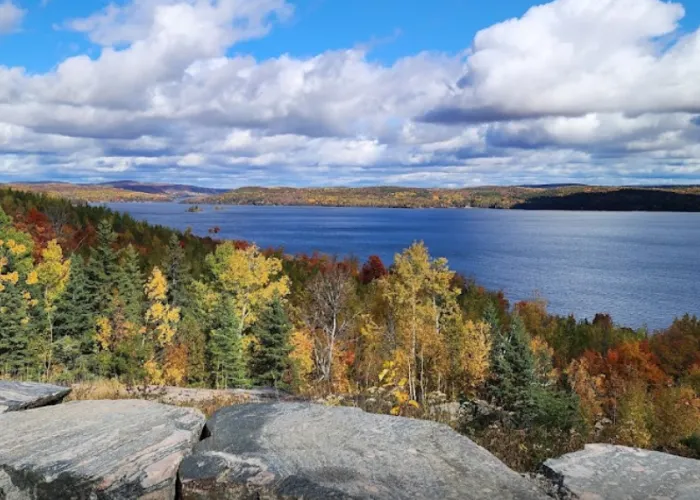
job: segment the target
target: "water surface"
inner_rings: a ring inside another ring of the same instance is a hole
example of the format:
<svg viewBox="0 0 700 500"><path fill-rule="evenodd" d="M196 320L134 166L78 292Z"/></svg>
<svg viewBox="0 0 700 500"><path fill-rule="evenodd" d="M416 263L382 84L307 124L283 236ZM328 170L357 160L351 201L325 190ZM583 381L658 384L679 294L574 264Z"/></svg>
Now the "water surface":
<svg viewBox="0 0 700 500"><path fill-rule="evenodd" d="M184 230L190 226L197 235L207 235L209 228L220 226L219 238L252 240L262 247L283 246L288 253L319 251L340 256L354 255L363 260L376 253L388 264L395 254L416 240L424 240L433 255L447 257L451 268L472 277L488 288L503 289L510 300L521 300L538 294L548 301L550 311L560 314L574 313L578 317L591 317L597 312L609 312L617 323L637 327L645 325L653 329L667 327L674 317L687 313L700 314L700 214L625 212L574 212L431 209L424 210L356 208L225 206L220 211L206 205L200 213L186 213L187 206L175 203L111 203L110 208L130 213L135 218Z"/></svg>

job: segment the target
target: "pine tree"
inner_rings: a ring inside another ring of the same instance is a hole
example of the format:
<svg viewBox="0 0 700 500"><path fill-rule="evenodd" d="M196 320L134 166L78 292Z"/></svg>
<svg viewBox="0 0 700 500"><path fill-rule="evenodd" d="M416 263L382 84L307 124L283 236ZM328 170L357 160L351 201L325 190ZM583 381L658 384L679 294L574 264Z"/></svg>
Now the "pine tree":
<svg viewBox="0 0 700 500"><path fill-rule="evenodd" d="M96 316L109 315L113 297L113 291L121 277L121 271L113 245L116 240L116 235L109 220L105 219L99 223L97 230L97 245L91 249L90 261L86 267L86 286L92 301L91 311Z"/></svg>
<svg viewBox="0 0 700 500"><path fill-rule="evenodd" d="M289 339L292 328L281 300L277 297L271 304L260 316L258 320L252 327L252 333L259 343L254 347L251 357L251 374L257 384L276 387L280 386L283 375L289 367L289 355L292 350L289 343Z"/></svg>
<svg viewBox="0 0 700 500"><path fill-rule="evenodd" d="M91 355L95 348L94 338L95 318L92 308L95 302L87 287L86 266L83 258L75 253L71 259L71 264L68 282L63 293L56 304L55 319L55 331L58 353L57 357L66 364L69 370L75 369L77 365L86 365L78 360L82 357Z"/></svg>
<svg viewBox="0 0 700 500"><path fill-rule="evenodd" d="M121 254L121 271L118 275L117 289L123 303L125 319L134 325L142 324L143 312L144 299L144 282L139 263L139 255L133 246L129 245Z"/></svg>
<svg viewBox="0 0 700 500"><path fill-rule="evenodd" d="M19 374L30 362L31 355L29 351L30 331L30 310L33 300L30 290L31 284L36 282L36 276L32 268L32 241L28 234L15 230L10 219L0 208L0 372L9 375Z"/></svg>
<svg viewBox="0 0 700 500"><path fill-rule="evenodd" d="M170 239L164 263L164 272L169 284L169 288L168 299L170 304L175 307L186 308L189 304L189 286L191 282L191 270L186 258L185 252L180 243L180 240L176 234L173 234Z"/></svg>
<svg viewBox="0 0 700 500"><path fill-rule="evenodd" d="M29 318L28 312L20 284L15 284L6 282L2 284L4 288L0 293L0 372L7 375L18 374L27 363L29 358L28 348L29 336L28 324Z"/></svg>
<svg viewBox="0 0 700 500"><path fill-rule="evenodd" d="M211 366L215 379L215 387L220 388L235 387L247 385L245 366L239 320L235 314L232 300L224 297L220 300L215 309L215 324L210 333L208 348Z"/></svg>
<svg viewBox="0 0 700 500"><path fill-rule="evenodd" d="M530 347L530 339L520 316L514 315L509 331L496 334L491 352L491 377L488 384L488 391L493 401L508 410L519 410L523 411L532 407L532 395L535 384L535 376L534 361Z"/></svg>
<svg viewBox="0 0 700 500"><path fill-rule="evenodd" d="M485 309L483 319L485 323L489 325L492 335L499 335L501 331L501 323L499 318L498 313L493 301L489 301Z"/></svg>

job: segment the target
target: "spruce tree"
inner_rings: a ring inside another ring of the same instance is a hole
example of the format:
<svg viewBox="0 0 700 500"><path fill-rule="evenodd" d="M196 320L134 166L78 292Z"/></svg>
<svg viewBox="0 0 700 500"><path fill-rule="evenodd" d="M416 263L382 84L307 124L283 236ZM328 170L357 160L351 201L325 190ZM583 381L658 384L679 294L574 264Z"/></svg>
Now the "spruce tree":
<svg viewBox="0 0 700 500"><path fill-rule="evenodd" d="M211 365L215 380L215 387L220 388L237 387L247 385L244 357L239 325L240 320L235 315L233 304L231 298L222 298L215 309L215 315L214 326L211 330L208 345L208 349Z"/></svg>
<svg viewBox="0 0 700 500"><path fill-rule="evenodd" d="M525 412L529 410L532 405L532 396L535 383L535 372L534 361L530 345L530 338L520 317L515 315L512 320L510 329L495 336L491 354L491 377L488 383L488 392L493 401L508 410Z"/></svg>
<svg viewBox="0 0 700 500"><path fill-rule="evenodd" d="M86 268L86 286L92 301L91 312L96 316L109 315L113 296L113 291L119 281L121 272L116 253L113 248L116 237L109 219L103 219L99 224L97 230L97 245L91 249L90 260Z"/></svg>
<svg viewBox="0 0 700 500"><path fill-rule="evenodd" d="M28 235L13 228L12 221L0 207L0 372L9 375L18 375L29 364L31 356L29 351L30 323L29 297L30 289L27 279L32 267L32 240Z"/></svg>
<svg viewBox="0 0 700 500"><path fill-rule="evenodd" d="M29 341L29 313L26 302L23 296L24 291L20 283L6 282L2 284L3 289L0 293L0 373L7 375L18 375L29 361L28 345Z"/></svg>
<svg viewBox="0 0 700 500"><path fill-rule="evenodd" d="M134 325L142 324L144 309L144 280L141 272L138 253L131 244L121 253L121 262L120 271L117 276L117 281L116 286L123 305L123 309L124 319Z"/></svg>
<svg viewBox="0 0 700 500"><path fill-rule="evenodd" d="M289 339L292 328L281 300L277 297L271 304L260 316L252 328L251 332L259 342L251 354L251 372L256 384L279 387L283 376L289 365L289 355L292 349L289 343Z"/></svg>
<svg viewBox="0 0 700 500"><path fill-rule="evenodd" d="M484 316L483 319L490 327L491 334L495 336L501 333L501 323L498 314L498 312L493 302L494 301L489 300L484 312Z"/></svg>
<svg viewBox="0 0 700 500"><path fill-rule="evenodd" d="M67 368L74 369L81 356L89 356L94 350L94 337L95 317L93 311L94 298L90 294L87 285L86 271L84 259L79 254L74 254L71 259L70 275L66 287L56 305L54 330L58 347L62 354L63 362L67 364Z"/></svg>
<svg viewBox="0 0 700 500"><path fill-rule="evenodd" d="M186 257L185 252L180 243L180 240L176 234L173 234L170 239L164 263L164 272L169 284L168 299L169 303L175 307L185 308L189 306L189 286L191 282L191 270Z"/></svg>

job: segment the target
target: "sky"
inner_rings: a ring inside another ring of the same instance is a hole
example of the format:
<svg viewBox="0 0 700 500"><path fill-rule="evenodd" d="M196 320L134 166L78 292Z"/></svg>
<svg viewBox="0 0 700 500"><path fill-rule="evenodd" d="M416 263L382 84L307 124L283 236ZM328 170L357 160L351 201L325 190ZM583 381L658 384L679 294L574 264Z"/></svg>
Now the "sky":
<svg viewBox="0 0 700 500"><path fill-rule="evenodd" d="M349 186L388 185L446 187L525 184L576 183L616 185L700 183L700 0L557 0L542 4L529 1L411 0L0 0L0 182L55 180L77 182L98 182L122 179L186 183L217 187L268 186Z"/></svg>

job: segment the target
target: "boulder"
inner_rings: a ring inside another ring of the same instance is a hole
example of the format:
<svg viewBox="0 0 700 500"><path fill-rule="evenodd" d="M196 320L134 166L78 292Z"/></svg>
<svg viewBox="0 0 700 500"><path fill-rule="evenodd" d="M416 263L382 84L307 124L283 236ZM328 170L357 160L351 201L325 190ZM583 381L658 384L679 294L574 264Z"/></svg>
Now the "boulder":
<svg viewBox="0 0 700 500"><path fill-rule="evenodd" d="M605 444L591 444L585 446L584 450L568 454L556 459L549 459L543 465L543 473L557 485L561 496L593 500L635 500L639 499L696 500L700 497L700 461L680 457L663 453Z"/></svg>
<svg viewBox="0 0 700 500"><path fill-rule="evenodd" d="M205 418L199 411L136 400L74 401L56 406L0 415L0 499L127 499L170 500L175 497L177 469L183 457L191 452L192 446L199 440Z"/></svg>
<svg viewBox="0 0 700 500"><path fill-rule="evenodd" d="M205 439L195 446L195 452L184 460L179 469L183 499L322 499L363 498L399 500L406 499L545 499L545 495L531 483L510 469L481 447L444 425L426 421L366 413L357 408L324 406L307 403L277 403L227 407L214 414L205 427Z"/></svg>
<svg viewBox="0 0 700 500"><path fill-rule="evenodd" d="M0 414L10 411L17 411L26 409L39 407L59 402L70 392L70 388L53 385L30 382L26 382L4 381L0 380Z"/></svg>

